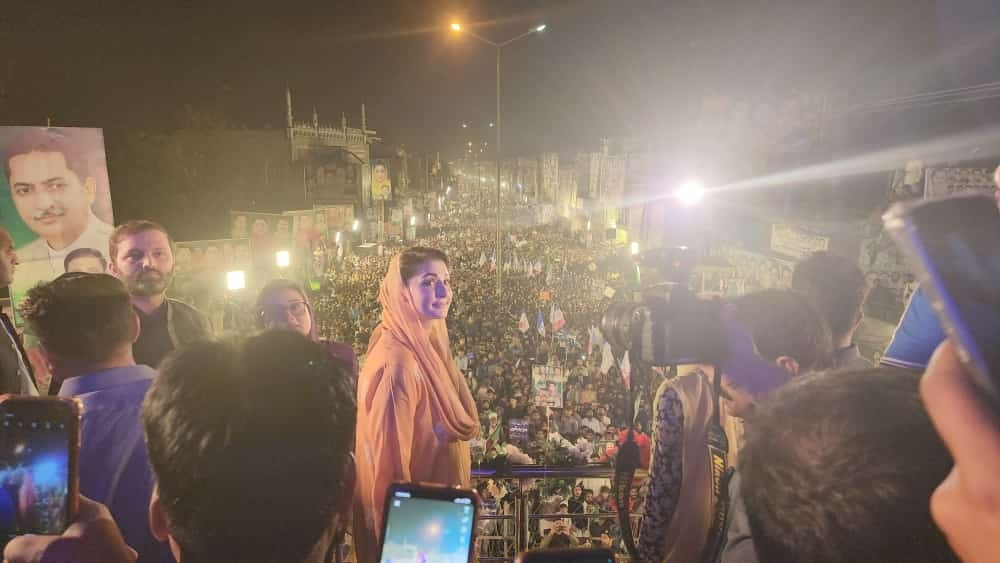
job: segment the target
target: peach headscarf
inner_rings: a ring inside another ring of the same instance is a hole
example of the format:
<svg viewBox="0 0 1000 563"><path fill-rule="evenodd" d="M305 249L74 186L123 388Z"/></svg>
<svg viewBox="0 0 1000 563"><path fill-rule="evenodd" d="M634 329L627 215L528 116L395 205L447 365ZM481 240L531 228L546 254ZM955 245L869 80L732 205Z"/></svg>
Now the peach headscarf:
<svg viewBox="0 0 1000 563"><path fill-rule="evenodd" d="M372 351L381 339L389 336L404 344L416 359L422 372L426 374L433 392L428 397L434 418L453 440L463 441L472 439L479 434L480 428L475 401L463 377L452 359L446 325L444 319L432 321L429 338L425 331L409 290L403 281L400 266L400 253L391 259L387 273L380 286L379 301L382 308L381 323L375 328L369 342L368 353Z"/></svg>

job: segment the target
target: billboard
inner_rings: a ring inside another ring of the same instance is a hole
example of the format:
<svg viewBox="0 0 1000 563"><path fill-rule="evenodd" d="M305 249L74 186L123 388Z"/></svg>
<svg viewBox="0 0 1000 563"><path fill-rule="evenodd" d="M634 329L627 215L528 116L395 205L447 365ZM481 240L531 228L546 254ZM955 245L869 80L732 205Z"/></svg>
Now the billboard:
<svg viewBox="0 0 1000 563"><path fill-rule="evenodd" d="M773 251L799 260L816 252L828 250L830 241L829 237L821 236L810 232L795 225L774 223L772 226L770 246Z"/></svg>
<svg viewBox="0 0 1000 563"><path fill-rule="evenodd" d="M259 270L268 270L274 265L274 256L277 249L285 247L291 243L291 221L280 214L238 211L230 211L230 239L249 239L253 268Z"/></svg>
<svg viewBox="0 0 1000 563"><path fill-rule="evenodd" d="M303 179L305 192L312 201L327 202L348 200L353 201L360 192L362 182L361 161L350 152L340 147L321 147L315 146L309 148L300 161L303 168Z"/></svg>
<svg viewBox="0 0 1000 563"><path fill-rule="evenodd" d="M0 177L0 223L11 233L20 263L11 290L14 307L29 288L42 281L48 281L68 271L104 271L107 265L108 241L114 225L102 129L87 128L0 127L0 151L4 162L3 173Z"/></svg>
<svg viewBox="0 0 1000 563"><path fill-rule="evenodd" d="M993 180L994 169L990 168L930 168L926 170L924 195L929 198L953 195L957 193L972 193L977 192L989 195L993 194L995 187Z"/></svg>
<svg viewBox="0 0 1000 563"><path fill-rule="evenodd" d="M373 160L372 166L371 179L372 200L386 200L391 199L392 191L390 168L388 160L383 159Z"/></svg>
<svg viewBox="0 0 1000 563"><path fill-rule="evenodd" d="M354 218L354 206L349 204L343 205L330 205L314 206L314 210L317 212L317 221L321 221L319 215L324 213L327 227L331 231L342 231L349 230L352 226Z"/></svg>

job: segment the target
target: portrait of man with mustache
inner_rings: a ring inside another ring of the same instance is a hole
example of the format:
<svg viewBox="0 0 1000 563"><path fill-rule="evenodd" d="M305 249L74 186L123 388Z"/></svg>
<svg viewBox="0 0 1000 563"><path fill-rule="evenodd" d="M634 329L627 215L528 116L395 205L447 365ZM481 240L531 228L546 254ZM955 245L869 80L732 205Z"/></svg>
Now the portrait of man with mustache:
<svg viewBox="0 0 1000 563"><path fill-rule="evenodd" d="M30 129L10 140L4 150L4 169L13 203L24 223L39 238L16 249L21 262L48 261L53 277L62 272L65 258L71 252L79 248L92 248L107 253L108 239L114 227L96 216L92 209L97 193L97 174L90 170L84 138L78 139L63 131L54 129Z"/></svg>

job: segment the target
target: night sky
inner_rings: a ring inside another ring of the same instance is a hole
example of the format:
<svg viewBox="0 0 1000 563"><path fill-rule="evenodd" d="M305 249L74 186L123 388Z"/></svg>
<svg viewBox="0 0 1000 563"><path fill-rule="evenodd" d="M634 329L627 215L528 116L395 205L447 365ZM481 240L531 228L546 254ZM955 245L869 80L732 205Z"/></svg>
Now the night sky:
<svg viewBox="0 0 1000 563"><path fill-rule="evenodd" d="M132 128L189 127L192 123L254 128L283 125L285 83L290 84L298 117L306 120L315 104L324 123L339 123L341 110L357 126L362 101L367 104L370 124L391 144L403 143L413 150L440 150L453 155L464 141L493 138L487 125L494 115L494 52L489 46L448 33L447 23L458 18L482 35L502 41L544 22L548 29L504 49L505 154L595 148L602 137L669 135L678 124L690 122L700 98L711 91L765 99L799 87L833 90L857 102L951 86L964 79L942 55L972 26L984 24L999 10L988 0L949 2L930 0L503 0L406 0L302 3L177 1L157 3L112 1L6 2L0 21L0 123L41 125L49 115L55 124ZM978 5L980 13L943 8L967 2Z"/></svg>

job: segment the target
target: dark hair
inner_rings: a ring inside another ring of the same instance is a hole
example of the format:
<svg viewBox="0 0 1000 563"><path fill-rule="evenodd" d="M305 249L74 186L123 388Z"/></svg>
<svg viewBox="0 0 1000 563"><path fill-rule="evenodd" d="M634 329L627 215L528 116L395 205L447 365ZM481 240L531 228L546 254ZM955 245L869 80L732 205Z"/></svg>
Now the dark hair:
<svg viewBox="0 0 1000 563"><path fill-rule="evenodd" d="M81 183L91 175L85 152L87 148L81 137L84 133L76 133L66 130L51 128L42 129L31 128L16 136L7 144L4 153L4 167L6 176L9 180L11 174L10 161L14 157L32 152L53 153L59 153L63 155L66 161L67 168L76 174Z"/></svg>
<svg viewBox="0 0 1000 563"><path fill-rule="evenodd" d="M35 335L51 354L85 364L92 364L108 359L119 347L132 341L135 328L130 295L121 281L111 275L74 272L62 274L53 281L40 284L29 290L19 309L28 326L29 332Z"/></svg>
<svg viewBox="0 0 1000 563"><path fill-rule="evenodd" d="M739 463L742 495L759 559L767 562L956 561L943 535L935 526L928 507L931 494L948 473L953 463L919 400L919 375L890 369L875 369L843 373L828 373L799 378L776 392L746 422L746 440Z"/></svg>
<svg viewBox="0 0 1000 563"><path fill-rule="evenodd" d="M92 257L96 258L101 262L102 270L107 270L107 260L98 250L91 248L84 247L82 248L78 248L70 252L64 259L64 271L69 272L69 265L74 260L81 257Z"/></svg>
<svg viewBox="0 0 1000 563"><path fill-rule="evenodd" d="M264 562L300 560L307 556L331 524L337 501L353 491L347 490L356 418L355 400L348 383L349 378L321 346L292 331L270 331L238 341L201 341L175 352L164 361L143 405L143 419L150 460L157 478L159 497L185 562L208 563L218 561Z"/></svg>
<svg viewBox="0 0 1000 563"><path fill-rule="evenodd" d="M420 265L428 261L437 260L441 261L448 266L448 260L447 256L444 252L437 249L426 247L409 247L400 254L400 271L403 283L406 283L416 272Z"/></svg>
<svg viewBox="0 0 1000 563"><path fill-rule="evenodd" d="M109 238L109 259L114 263L117 259L117 255L118 247L125 238L131 236L144 232L153 230L162 232L166 237L171 248L173 250L174 242L168 231L160 224L150 220L132 220L116 227Z"/></svg>
<svg viewBox="0 0 1000 563"><path fill-rule="evenodd" d="M854 328L869 290L868 284L859 267L849 259L827 252L817 252L799 262L795 267L792 277L791 286L793 290L803 294L826 321L834 338L841 338Z"/></svg>
<svg viewBox="0 0 1000 563"><path fill-rule="evenodd" d="M773 361L782 356L789 356L797 361L802 371L825 369L832 365L832 344L829 329L818 314L802 296L786 290L764 290L743 296L735 300L737 318L748 330L761 357L766 360Z"/></svg>
<svg viewBox="0 0 1000 563"><path fill-rule="evenodd" d="M305 302L310 314L312 325L310 337L313 341L318 341L318 332L317 321L314 314L310 300L303 286L298 282L290 279L280 278L276 278L266 283L259 293L255 304L255 308L258 313L262 311L264 303L271 293L282 290L291 290L300 294ZM262 329L266 328L264 319L262 315L258 314L257 317L258 328Z"/></svg>

